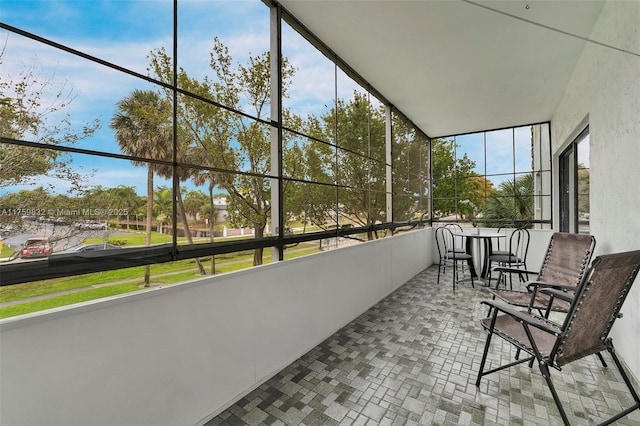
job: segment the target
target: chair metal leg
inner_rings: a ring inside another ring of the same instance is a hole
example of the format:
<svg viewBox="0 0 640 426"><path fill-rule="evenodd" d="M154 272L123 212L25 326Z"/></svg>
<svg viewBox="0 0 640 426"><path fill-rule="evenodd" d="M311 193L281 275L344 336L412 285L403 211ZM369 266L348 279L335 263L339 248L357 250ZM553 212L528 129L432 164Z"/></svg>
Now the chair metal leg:
<svg viewBox="0 0 640 426"><path fill-rule="evenodd" d="M608 366L605 360L600 352L598 353L597 354L597 355L600 360L604 368L608 367Z"/></svg>
<svg viewBox="0 0 640 426"><path fill-rule="evenodd" d="M632 412L640 408L640 398L635 390L616 355L612 345L607 344L607 348L613 359L635 402L632 406L620 412L614 416L599 424L600 425L607 425L612 423ZM565 426L569 426L569 421L551 379L548 365L544 362L539 362L540 370L548 385ZM602 362L606 365L601 353L597 353Z"/></svg>
<svg viewBox="0 0 640 426"><path fill-rule="evenodd" d="M525 358L521 360L517 360L508 364L499 366L499 367L488 370L484 370L489 350L495 324L497 317L497 311L494 311L494 314L492 318L492 321L488 330L488 334L484 349L482 358L476 382L476 387L480 387L481 378L485 375L491 374L495 372L510 368L510 367L521 364L525 362L528 362L535 357Z"/></svg>
<svg viewBox="0 0 640 426"><path fill-rule="evenodd" d="M633 405L610 418L605 421L600 425L606 425L610 424L632 412L640 408L640 398L638 394L633 386L620 361L615 352L611 338L609 338L605 341L605 345L613 360L635 402Z"/></svg>
<svg viewBox="0 0 640 426"><path fill-rule="evenodd" d="M452 269L453 271L452 286L454 291L456 286L458 273L457 270L457 265L455 261L454 261Z"/></svg>
<svg viewBox="0 0 640 426"><path fill-rule="evenodd" d="M539 361L539 367L542 374L545 379L552 394L553 398L560 413L562 419L565 426L570 426L569 420L559 398L559 397L551 379L548 365L544 361Z"/></svg>
<svg viewBox="0 0 640 426"><path fill-rule="evenodd" d="M496 289L499 289L500 285L503 281L503 272L501 271L499 271L499 274L496 280Z"/></svg>
<svg viewBox="0 0 640 426"><path fill-rule="evenodd" d="M476 387L479 387L481 379L484 374L484 368L488 354L489 349L492 335L494 333L490 332L489 333L487 337L483 354L476 382ZM495 322L495 316L493 321ZM492 322L492 326L493 328L493 324Z"/></svg>

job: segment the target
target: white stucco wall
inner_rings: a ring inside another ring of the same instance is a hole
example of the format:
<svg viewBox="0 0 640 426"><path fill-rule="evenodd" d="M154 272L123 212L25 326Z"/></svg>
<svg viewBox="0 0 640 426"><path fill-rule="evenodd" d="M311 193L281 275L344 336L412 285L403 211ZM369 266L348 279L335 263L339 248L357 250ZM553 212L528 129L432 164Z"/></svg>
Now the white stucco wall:
<svg viewBox="0 0 640 426"><path fill-rule="evenodd" d="M604 6L590 38L635 53L635 55L591 43L587 43L563 98L552 118L552 136L555 159L554 168L558 171L558 156L586 122L590 128L590 229L597 241L596 254L640 249L640 55L640 1L607 1ZM618 351L636 378L640 377L640 285L638 278L623 308L624 318L617 322L612 335ZM558 205L557 194L554 205Z"/></svg>
<svg viewBox="0 0 640 426"><path fill-rule="evenodd" d="M0 321L0 425L184 425L202 422L253 389L358 316L430 264L433 256L432 230L428 228L376 241L169 287L140 292Z"/></svg>

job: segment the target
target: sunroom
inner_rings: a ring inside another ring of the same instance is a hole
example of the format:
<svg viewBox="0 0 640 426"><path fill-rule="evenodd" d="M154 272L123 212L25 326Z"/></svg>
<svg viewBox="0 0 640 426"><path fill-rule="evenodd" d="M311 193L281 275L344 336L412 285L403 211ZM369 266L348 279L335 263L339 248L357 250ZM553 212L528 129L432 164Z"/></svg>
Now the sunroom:
<svg viewBox="0 0 640 426"><path fill-rule="evenodd" d="M634 185L640 177L640 3L633 1L416 1L370 2L274 1L168 2L123 1L43 4L16 0L2 2L2 112L0 204L4 247L18 247L30 235L53 240L53 255L32 259L12 253L0 256L1 309L11 307L7 291L36 283L78 280L100 291L116 287L94 279L138 268L134 289L3 317L0 321L0 424L205 424L438 261L433 229L445 221L479 229L526 224L531 234L529 266L538 268L551 232L589 233L597 239L596 255L640 249L640 197ZM619 354L637 384L639 377L640 288L635 286L612 333ZM226 264L248 262L241 270L223 270L225 255L247 254ZM195 273L159 268L188 262ZM521 187L527 189L524 209L517 209ZM103 245L102 250L76 251L91 244ZM494 207L501 202L507 205L507 214ZM345 414L342 423L358 422Z"/></svg>

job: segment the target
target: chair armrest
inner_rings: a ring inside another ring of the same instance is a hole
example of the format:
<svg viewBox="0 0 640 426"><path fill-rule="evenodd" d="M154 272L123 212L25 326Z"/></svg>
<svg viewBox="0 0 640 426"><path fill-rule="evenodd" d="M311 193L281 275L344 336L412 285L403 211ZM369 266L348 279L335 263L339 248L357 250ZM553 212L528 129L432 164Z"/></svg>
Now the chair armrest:
<svg viewBox="0 0 640 426"><path fill-rule="evenodd" d="M495 318L499 311L512 317L516 320L524 325L529 325L551 334L553 334L557 336L561 334L561 330L558 324L537 315L531 313L519 311L495 300L485 300L480 303L490 306L493 310Z"/></svg>
<svg viewBox="0 0 640 426"><path fill-rule="evenodd" d="M525 284L529 292L535 289L540 290L546 288L568 291L574 292L576 290L576 286L572 285L567 285L549 282L535 281L529 281Z"/></svg>
<svg viewBox="0 0 640 426"><path fill-rule="evenodd" d="M546 294L552 297L552 298L556 298L567 302L572 302L574 299L574 295L571 291L571 293L564 290L549 288L542 288L541 290L540 288L540 293Z"/></svg>
<svg viewBox="0 0 640 426"><path fill-rule="evenodd" d="M536 271L526 270L521 268L513 267L497 266L499 267L494 267L493 270L496 271L506 273L523 273L538 276L539 272L540 271Z"/></svg>

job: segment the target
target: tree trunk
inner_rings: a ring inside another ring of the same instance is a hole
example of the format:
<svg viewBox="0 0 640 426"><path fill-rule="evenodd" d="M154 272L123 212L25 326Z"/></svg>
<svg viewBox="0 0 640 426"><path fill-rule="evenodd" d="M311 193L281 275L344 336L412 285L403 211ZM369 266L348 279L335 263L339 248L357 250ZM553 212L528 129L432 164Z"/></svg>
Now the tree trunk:
<svg viewBox="0 0 640 426"><path fill-rule="evenodd" d="M263 248L258 248L254 250L254 258L253 265L255 266L262 265L263 261ZM265 226L263 225L256 225L258 224L254 225L255 237L257 239L262 238L264 235L264 230Z"/></svg>
<svg viewBox="0 0 640 426"><path fill-rule="evenodd" d="M189 244L192 245L193 241L192 235L189 227L188 220L186 214L179 183L179 181L176 185L177 199L181 217L184 228L185 235ZM200 275L206 275L206 272L199 259L200 258L195 259Z"/></svg>
<svg viewBox="0 0 640 426"><path fill-rule="evenodd" d="M213 180L210 180L209 187L209 199L210 203L209 220L209 227L208 225L209 230L210 242L214 242L215 236L214 238L215 212L214 195L213 191L214 189ZM211 275L215 275L215 255L212 254L211 259Z"/></svg>
<svg viewBox="0 0 640 426"><path fill-rule="evenodd" d="M151 246L151 236L153 209L153 178L154 173L152 168L149 164L148 168L147 191L147 212L146 223L145 242L146 246ZM145 265L144 276L144 286L149 288L150 284L150 265Z"/></svg>

